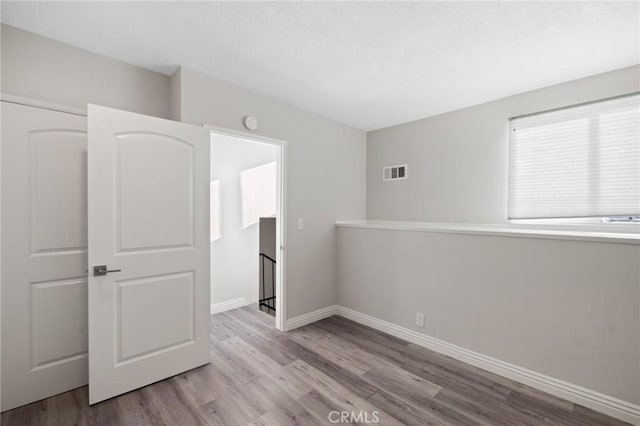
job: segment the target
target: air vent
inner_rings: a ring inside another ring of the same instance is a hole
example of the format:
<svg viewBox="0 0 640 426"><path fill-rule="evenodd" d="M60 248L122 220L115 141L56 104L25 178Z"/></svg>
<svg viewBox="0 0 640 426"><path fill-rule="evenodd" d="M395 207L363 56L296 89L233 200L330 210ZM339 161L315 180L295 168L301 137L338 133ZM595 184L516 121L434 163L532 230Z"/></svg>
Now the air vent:
<svg viewBox="0 0 640 426"><path fill-rule="evenodd" d="M403 165L399 165L389 166L383 167L383 181L391 181L396 180L407 179L408 169L407 163Z"/></svg>

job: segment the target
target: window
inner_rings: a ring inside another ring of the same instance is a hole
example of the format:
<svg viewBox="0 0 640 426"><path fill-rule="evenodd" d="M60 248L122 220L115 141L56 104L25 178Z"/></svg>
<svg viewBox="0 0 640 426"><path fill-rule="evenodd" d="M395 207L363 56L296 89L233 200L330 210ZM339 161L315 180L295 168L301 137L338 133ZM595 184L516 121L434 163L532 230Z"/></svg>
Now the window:
<svg viewBox="0 0 640 426"><path fill-rule="evenodd" d="M242 207L243 227L246 228L258 223L260 217L270 217L276 215L276 188L277 164L275 161L241 171L241 191Z"/></svg>
<svg viewBox="0 0 640 426"><path fill-rule="evenodd" d="M604 218L603 217L603 222L608 223L640 223L640 216L612 216Z"/></svg>
<svg viewBox="0 0 640 426"><path fill-rule="evenodd" d="M510 119L510 136L508 210L509 219L590 218L612 218L635 217L640 216L640 94L627 96Z"/></svg>

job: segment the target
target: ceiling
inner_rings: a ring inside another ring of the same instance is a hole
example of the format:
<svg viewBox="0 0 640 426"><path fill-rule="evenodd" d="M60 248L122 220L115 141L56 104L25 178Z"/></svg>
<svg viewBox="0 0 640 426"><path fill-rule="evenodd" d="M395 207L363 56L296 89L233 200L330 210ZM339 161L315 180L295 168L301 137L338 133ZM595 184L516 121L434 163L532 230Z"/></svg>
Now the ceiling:
<svg viewBox="0 0 640 426"><path fill-rule="evenodd" d="M321 2L8 2L2 1L2 22L82 48L169 75L181 65L364 130L382 128L554 84L640 63L640 2Z"/></svg>

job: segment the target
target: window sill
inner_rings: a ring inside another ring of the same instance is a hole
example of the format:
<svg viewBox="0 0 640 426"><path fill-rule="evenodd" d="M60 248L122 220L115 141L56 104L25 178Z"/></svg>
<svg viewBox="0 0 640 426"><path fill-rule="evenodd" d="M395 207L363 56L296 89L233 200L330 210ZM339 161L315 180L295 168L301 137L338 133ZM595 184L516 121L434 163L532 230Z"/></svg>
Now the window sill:
<svg viewBox="0 0 640 426"><path fill-rule="evenodd" d="M460 224L396 221L360 220L335 222L337 227L365 228L370 229L441 233L476 235L546 239L581 241L590 241L594 242L628 244L640 245L640 233L622 233L579 231L533 229L518 228L496 225L468 224Z"/></svg>

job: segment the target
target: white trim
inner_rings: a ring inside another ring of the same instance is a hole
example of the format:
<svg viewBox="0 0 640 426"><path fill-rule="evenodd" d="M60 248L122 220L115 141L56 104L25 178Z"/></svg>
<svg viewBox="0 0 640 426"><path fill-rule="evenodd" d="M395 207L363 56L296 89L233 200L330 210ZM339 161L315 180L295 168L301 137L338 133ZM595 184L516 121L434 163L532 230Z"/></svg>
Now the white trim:
<svg viewBox="0 0 640 426"><path fill-rule="evenodd" d="M294 329L329 317L338 314L340 307L336 305L332 305L312 312L295 317L287 321L286 326L286 331L290 331Z"/></svg>
<svg viewBox="0 0 640 426"><path fill-rule="evenodd" d="M333 305L290 319L285 330L289 331L334 315L338 315L364 325L426 348L482 369L569 401L632 424L640 426L640 405L635 404L561 380L485 355L464 348L420 333L354 310L338 305Z"/></svg>
<svg viewBox="0 0 640 426"><path fill-rule="evenodd" d="M2 254L1 250L2 244L0 244L0 330L2 329L1 324L2 313L1 312L2 300L1 296L2 282ZM1 189L2 185L0 185L0 223L2 223L2 193ZM2 405L1 386L2 380L1 367L0 370L0 412L2 412ZM4 150L0 149L0 176L2 176L2 157L1 152ZM2 231L0 226L0 243L2 240ZM0 355L2 352L1 343L2 339L0 337ZM0 93L0 99L3 99L3 95ZM0 122L2 121L2 117L0 114ZM2 105L0 101L0 110Z"/></svg>
<svg viewBox="0 0 640 426"><path fill-rule="evenodd" d="M238 308L251 304L243 297L240 298L234 299L222 302L211 304L210 311L212 315L218 313Z"/></svg>
<svg viewBox="0 0 640 426"><path fill-rule="evenodd" d="M614 243L640 245L640 233L624 233L553 230L511 228L506 226L492 225L435 223L423 222L395 221L357 220L353 221L336 221L336 226L345 227L405 231L476 235L485 235L507 237L516 237L545 239L587 241L605 243Z"/></svg>
<svg viewBox="0 0 640 426"><path fill-rule="evenodd" d="M329 308L335 310L336 314L359 323L437 352L482 369L491 372L575 403L635 425L640 425L640 405L633 404L580 386L547 376L449 343L417 332L351 309L340 306L333 306ZM306 315L311 317L319 311ZM300 319L306 316L296 317ZM304 323L300 320L300 326Z"/></svg>
<svg viewBox="0 0 640 426"><path fill-rule="evenodd" d="M287 232L286 228L287 218L287 145L285 141L245 132L228 129L206 124L202 124L203 127L210 129L212 133L240 138L255 142L271 144L280 148L280 155L277 161L277 194L278 202L276 208L276 246L281 248L276 252L276 301L275 324L276 330L285 331L287 326L286 298L287 278L286 274L287 268L286 244L287 240Z"/></svg>
<svg viewBox="0 0 640 426"><path fill-rule="evenodd" d="M45 101L37 100L4 93L0 93L0 101L10 103L39 108L83 116L87 116L87 109L57 104Z"/></svg>
<svg viewBox="0 0 640 426"><path fill-rule="evenodd" d="M287 199L287 143L281 140L280 145L280 157L277 164L277 190L279 197L276 216L276 226L277 234L276 247L280 248L276 254L277 268L276 281L276 329L286 331L287 311L287 256L286 248L287 246Z"/></svg>
<svg viewBox="0 0 640 426"><path fill-rule="evenodd" d="M256 142L267 143L280 146L281 145L286 145L286 141L268 137L257 134L225 128L212 125L204 123L202 126L209 129L213 132L218 134L240 138Z"/></svg>

